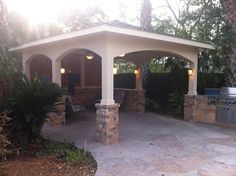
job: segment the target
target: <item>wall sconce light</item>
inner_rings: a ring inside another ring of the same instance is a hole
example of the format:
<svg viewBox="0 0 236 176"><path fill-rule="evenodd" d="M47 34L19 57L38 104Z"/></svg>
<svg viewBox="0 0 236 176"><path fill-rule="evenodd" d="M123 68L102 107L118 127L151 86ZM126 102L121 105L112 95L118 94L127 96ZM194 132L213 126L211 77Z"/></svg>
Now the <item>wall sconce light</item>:
<svg viewBox="0 0 236 176"><path fill-rule="evenodd" d="M193 75L193 71L190 67L188 70L188 74L189 76Z"/></svg>
<svg viewBox="0 0 236 176"><path fill-rule="evenodd" d="M124 54L120 54L119 57L124 57L126 55Z"/></svg>
<svg viewBox="0 0 236 176"><path fill-rule="evenodd" d="M91 54L88 54L86 57L86 59L91 60L95 57Z"/></svg>
<svg viewBox="0 0 236 176"><path fill-rule="evenodd" d="M65 74L65 68L61 68L60 72L62 73L60 74Z"/></svg>
<svg viewBox="0 0 236 176"><path fill-rule="evenodd" d="M134 72L135 75L139 74L138 73L138 69L135 69Z"/></svg>
<svg viewBox="0 0 236 176"><path fill-rule="evenodd" d="M118 71L117 67L113 67L113 73L114 75L117 74L117 69Z"/></svg>

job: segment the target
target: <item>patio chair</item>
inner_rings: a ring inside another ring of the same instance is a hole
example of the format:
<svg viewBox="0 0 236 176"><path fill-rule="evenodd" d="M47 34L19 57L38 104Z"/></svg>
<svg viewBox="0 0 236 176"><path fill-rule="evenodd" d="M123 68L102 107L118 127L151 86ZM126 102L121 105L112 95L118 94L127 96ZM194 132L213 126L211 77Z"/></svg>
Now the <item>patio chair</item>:
<svg viewBox="0 0 236 176"><path fill-rule="evenodd" d="M85 112L86 108L80 105L76 104L74 104L71 97L69 95L66 99L66 117L73 118L74 118L78 117L78 113L81 112Z"/></svg>
<svg viewBox="0 0 236 176"><path fill-rule="evenodd" d="M114 94L115 103L117 103L121 105L123 103L125 92L122 90L115 90L115 96Z"/></svg>

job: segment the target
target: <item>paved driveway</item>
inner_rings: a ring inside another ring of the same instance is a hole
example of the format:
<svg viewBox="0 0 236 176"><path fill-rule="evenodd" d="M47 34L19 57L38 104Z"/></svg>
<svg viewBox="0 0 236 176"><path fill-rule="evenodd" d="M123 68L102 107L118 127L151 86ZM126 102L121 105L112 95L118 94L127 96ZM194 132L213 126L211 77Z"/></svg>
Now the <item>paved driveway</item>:
<svg viewBox="0 0 236 176"><path fill-rule="evenodd" d="M86 121L71 120L66 127L58 128L53 128L45 126L43 130L43 135L58 140L63 140L72 141L77 145L81 147L86 147L93 155L96 159L98 164L97 176L236 176L236 129L223 128L214 126L192 123L194 124L174 119L162 117L162 116L150 113L139 114L135 113L120 113L120 143L115 145L105 146L95 142L95 113L86 113Z"/></svg>

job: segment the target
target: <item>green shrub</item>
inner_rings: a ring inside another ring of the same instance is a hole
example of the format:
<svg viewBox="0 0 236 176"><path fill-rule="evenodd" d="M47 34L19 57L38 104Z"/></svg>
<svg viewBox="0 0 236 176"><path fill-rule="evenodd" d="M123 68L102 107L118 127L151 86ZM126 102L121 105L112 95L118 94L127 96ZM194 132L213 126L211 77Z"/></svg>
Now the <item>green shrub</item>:
<svg viewBox="0 0 236 176"><path fill-rule="evenodd" d="M41 79L36 78L36 77L29 81L24 75L21 80L20 78L16 83L13 91L9 98L7 106L7 111L9 116L12 120L10 130L12 142L16 145L20 146L25 147L35 139L39 137L41 132L41 129L45 121L47 113L55 110L54 106L62 94L61 88L57 85L48 80L47 78Z"/></svg>
<svg viewBox="0 0 236 176"><path fill-rule="evenodd" d="M48 140L44 140L43 143L43 147L40 151L36 152L36 156L45 156L52 155L56 157L58 159L66 161L73 164L79 163L86 160L92 161L94 164L94 166L96 166L96 162L90 154L90 153L87 152L83 150L77 148L74 144L58 142Z"/></svg>
<svg viewBox="0 0 236 176"><path fill-rule="evenodd" d="M66 160L70 163L79 163L84 160L85 160L86 156L86 152L82 150L76 149L78 150L67 150L66 154L67 152Z"/></svg>
<svg viewBox="0 0 236 176"><path fill-rule="evenodd" d="M52 155L59 159L64 160L65 160L67 155L66 155L68 150L75 150L78 148L73 144L57 142L48 140L43 140L42 145L43 143L43 148L35 154L37 155L35 156L43 156Z"/></svg>
<svg viewBox="0 0 236 176"><path fill-rule="evenodd" d="M146 99L145 102L145 106L146 110L151 111L157 112L159 110L160 106L159 105L159 101L157 101L150 99Z"/></svg>
<svg viewBox="0 0 236 176"><path fill-rule="evenodd" d="M169 99L168 99L170 103L170 104L176 108L176 112L178 115L182 115L184 112L184 95L176 92L177 93L173 93L169 94Z"/></svg>

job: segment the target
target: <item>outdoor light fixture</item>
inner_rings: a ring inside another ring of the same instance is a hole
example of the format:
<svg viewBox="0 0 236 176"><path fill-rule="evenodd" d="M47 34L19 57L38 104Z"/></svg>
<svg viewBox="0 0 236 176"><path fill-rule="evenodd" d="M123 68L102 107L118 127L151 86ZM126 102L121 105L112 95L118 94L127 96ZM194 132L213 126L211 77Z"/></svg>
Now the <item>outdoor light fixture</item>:
<svg viewBox="0 0 236 176"><path fill-rule="evenodd" d="M61 70L61 74L65 74L65 68L61 68L60 72Z"/></svg>
<svg viewBox="0 0 236 176"><path fill-rule="evenodd" d="M190 67L188 70L188 74L190 77L193 73L193 71Z"/></svg>
<svg viewBox="0 0 236 176"><path fill-rule="evenodd" d="M117 67L113 67L113 74L117 74L117 69L118 71Z"/></svg>
<svg viewBox="0 0 236 176"><path fill-rule="evenodd" d="M135 75L139 74L138 73L138 69L135 69L134 72Z"/></svg>
<svg viewBox="0 0 236 176"><path fill-rule="evenodd" d="M95 57L91 54L88 54L86 57L86 59L91 60Z"/></svg>
<svg viewBox="0 0 236 176"><path fill-rule="evenodd" d="M119 55L119 57L124 57L125 55L126 54L123 54Z"/></svg>

